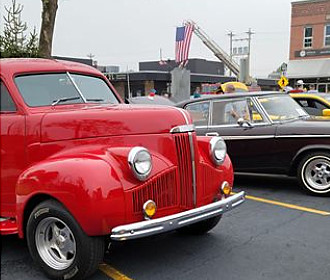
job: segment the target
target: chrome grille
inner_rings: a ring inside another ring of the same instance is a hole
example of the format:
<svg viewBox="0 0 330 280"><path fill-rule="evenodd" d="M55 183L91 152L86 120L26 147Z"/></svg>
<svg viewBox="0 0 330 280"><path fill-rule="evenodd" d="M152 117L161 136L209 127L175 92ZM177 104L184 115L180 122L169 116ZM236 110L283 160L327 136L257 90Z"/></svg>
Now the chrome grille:
<svg viewBox="0 0 330 280"><path fill-rule="evenodd" d="M193 178L192 161L190 143L188 133L178 134L174 135L175 138L176 150L178 161L178 185L180 189L180 206L187 208L193 207Z"/></svg>
<svg viewBox="0 0 330 280"><path fill-rule="evenodd" d="M151 199L156 202L157 208L164 208L173 206L177 205L177 181L176 170L177 169L173 168L159 175L152 179L153 180L148 181L138 189L133 191L133 211L136 213L141 213L143 205L147 200Z"/></svg>

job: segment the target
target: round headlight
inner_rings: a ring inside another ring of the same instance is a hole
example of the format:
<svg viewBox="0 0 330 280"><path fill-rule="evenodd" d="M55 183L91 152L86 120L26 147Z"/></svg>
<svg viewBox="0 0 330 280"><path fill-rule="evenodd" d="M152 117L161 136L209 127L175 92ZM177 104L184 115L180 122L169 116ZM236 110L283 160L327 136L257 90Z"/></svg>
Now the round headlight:
<svg viewBox="0 0 330 280"><path fill-rule="evenodd" d="M152 163L151 156L149 152L146 148L140 147L133 147L128 156L128 161L129 165L131 168L133 173L136 178L142 181L146 179L149 175L151 171L152 167Z"/></svg>
<svg viewBox="0 0 330 280"><path fill-rule="evenodd" d="M210 154L213 161L216 165L218 165L222 164L225 159L227 152L225 141L220 137L213 137L210 141Z"/></svg>

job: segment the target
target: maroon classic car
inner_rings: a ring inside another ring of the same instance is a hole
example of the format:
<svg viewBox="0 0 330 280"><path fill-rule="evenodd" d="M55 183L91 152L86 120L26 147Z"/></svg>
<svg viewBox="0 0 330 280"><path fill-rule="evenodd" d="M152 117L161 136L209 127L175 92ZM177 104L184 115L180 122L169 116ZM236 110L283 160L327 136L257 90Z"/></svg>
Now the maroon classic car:
<svg viewBox="0 0 330 280"><path fill-rule="evenodd" d="M220 135L225 139L229 154L233 162L235 172L265 173L284 174L297 177L303 189L311 194L324 195L330 195L330 125L329 121L316 120L308 115L288 94L272 92L266 93L260 92L256 93L241 93L225 94L212 97L190 100L177 104L191 113L198 135Z"/></svg>
<svg viewBox="0 0 330 280"><path fill-rule="evenodd" d="M31 256L49 277L56 279L82 279L93 273L102 259L107 240L118 241L140 238L173 230L180 230L187 233L206 233L219 223L221 215L244 202L244 192L230 196L233 180L233 172L224 141L218 137L197 137L188 112L177 108L163 107L156 108L138 105L125 105L104 76L94 68L76 63L41 59L0 59L1 93L0 114L1 136L1 194L0 235L15 234L26 239Z"/></svg>

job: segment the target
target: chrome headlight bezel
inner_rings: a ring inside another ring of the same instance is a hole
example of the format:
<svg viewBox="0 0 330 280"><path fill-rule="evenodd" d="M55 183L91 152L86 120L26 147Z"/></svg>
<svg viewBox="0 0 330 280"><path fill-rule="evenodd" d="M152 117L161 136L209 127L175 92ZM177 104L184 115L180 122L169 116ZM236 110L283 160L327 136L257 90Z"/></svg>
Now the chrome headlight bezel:
<svg viewBox="0 0 330 280"><path fill-rule="evenodd" d="M227 154L227 149L226 144L222 137L220 137L216 136L218 137L213 137L210 141L210 155L212 160L215 165L221 165L224 161Z"/></svg>
<svg viewBox="0 0 330 280"><path fill-rule="evenodd" d="M152 168L152 158L150 153L147 148L141 147L135 147L130 150L128 157L128 163L132 172L135 177L141 181L145 181L147 179L151 172ZM150 167L145 170L141 170L141 167L144 167L139 165L142 161L147 162L149 162L149 166Z"/></svg>

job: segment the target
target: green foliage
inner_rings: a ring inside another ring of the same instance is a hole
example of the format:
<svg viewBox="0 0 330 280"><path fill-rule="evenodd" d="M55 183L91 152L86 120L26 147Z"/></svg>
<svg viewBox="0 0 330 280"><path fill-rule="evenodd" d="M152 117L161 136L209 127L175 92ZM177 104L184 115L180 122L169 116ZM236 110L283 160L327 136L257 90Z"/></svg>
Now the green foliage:
<svg viewBox="0 0 330 280"><path fill-rule="evenodd" d="M32 33L31 31L27 37L26 32L28 28L26 23L21 21L21 13L23 9L23 5L19 4L16 4L16 0L12 0L12 6L9 8L5 7L7 14L6 16L3 16L4 24L4 29L0 37L0 58L17 57L39 57L38 40L38 36L35 27Z"/></svg>

